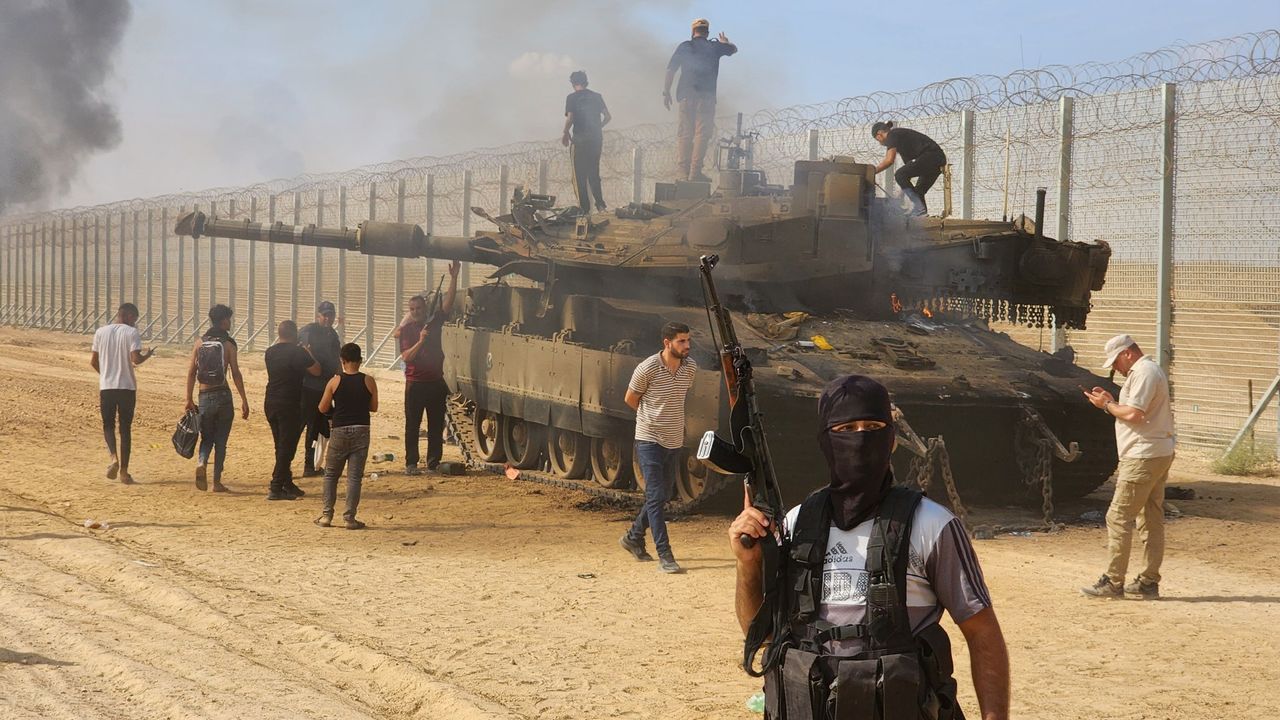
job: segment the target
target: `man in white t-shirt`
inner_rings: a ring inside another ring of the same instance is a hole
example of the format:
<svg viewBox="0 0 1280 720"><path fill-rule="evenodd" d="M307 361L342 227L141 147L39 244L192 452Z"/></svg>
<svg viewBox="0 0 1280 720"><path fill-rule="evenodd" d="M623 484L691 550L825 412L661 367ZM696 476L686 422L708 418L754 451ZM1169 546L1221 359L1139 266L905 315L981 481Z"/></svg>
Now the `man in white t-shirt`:
<svg viewBox="0 0 1280 720"><path fill-rule="evenodd" d="M1126 334L1113 337L1105 344L1106 361L1103 368L1116 370L1127 379L1117 399L1099 386L1085 392L1086 398L1094 405L1115 418L1117 447L1119 458L1114 496L1106 516L1109 560L1107 570L1095 584L1081 589L1085 595L1093 597L1121 597L1126 595L1140 599L1158 599L1160 572L1165 546L1163 499L1169 471L1174 458L1176 438L1168 380L1164 370L1141 350L1132 337ZM1125 580L1135 527L1143 550L1143 569L1134 581L1126 585Z"/></svg>
<svg viewBox="0 0 1280 720"><path fill-rule="evenodd" d="M134 482L129 470L131 443L131 426L136 405L136 382L134 367L143 363L153 355L154 348L143 352L140 334L135 325L139 316L138 308L133 303L124 303L120 307L112 323L98 329L93 338L90 364L99 375L100 395L100 406L104 435L111 459L105 476L114 481L118 476L122 484L130 484ZM116 425L117 415L119 419L119 445L116 440Z"/></svg>

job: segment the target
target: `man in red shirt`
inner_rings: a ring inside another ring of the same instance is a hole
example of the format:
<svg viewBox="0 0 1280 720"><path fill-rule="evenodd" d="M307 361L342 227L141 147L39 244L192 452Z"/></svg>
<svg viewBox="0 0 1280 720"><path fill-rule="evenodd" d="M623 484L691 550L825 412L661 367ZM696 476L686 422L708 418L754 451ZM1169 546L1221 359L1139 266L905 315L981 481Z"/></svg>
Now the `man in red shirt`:
<svg viewBox="0 0 1280 720"><path fill-rule="evenodd" d="M449 389L443 378L444 353L441 344L441 327L453 310L460 262L454 261L449 266L450 282L434 315L428 316L430 303L422 293L409 299L408 315L398 329L398 341L405 372L405 471L407 475L420 475L418 438L424 411L427 417L428 446L426 464L427 470L434 470L442 458L446 405Z"/></svg>

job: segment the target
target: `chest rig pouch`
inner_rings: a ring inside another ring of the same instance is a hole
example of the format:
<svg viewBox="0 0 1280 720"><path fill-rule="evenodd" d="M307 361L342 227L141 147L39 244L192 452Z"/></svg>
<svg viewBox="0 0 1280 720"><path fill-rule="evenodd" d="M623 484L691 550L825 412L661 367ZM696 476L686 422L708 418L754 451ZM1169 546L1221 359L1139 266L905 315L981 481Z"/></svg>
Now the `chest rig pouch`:
<svg viewBox="0 0 1280 720"><path fill-rule="evenodd" d="M956 701L949 638L936 622L913 636L906 604L906 581L912 520L923 495L917 491L895 486L883 501L874 520L867 552L866 616L863 623L837 626L818 618L818 606L822 600L824 563L831 520L826 488L814 493L803 502L789 542L782 549L791 620L776 639L781 660L765 672L766 719L780 720L964 720ZM852 655L841 655L830 651L832 641L861 638L867 649Z"/></svg>

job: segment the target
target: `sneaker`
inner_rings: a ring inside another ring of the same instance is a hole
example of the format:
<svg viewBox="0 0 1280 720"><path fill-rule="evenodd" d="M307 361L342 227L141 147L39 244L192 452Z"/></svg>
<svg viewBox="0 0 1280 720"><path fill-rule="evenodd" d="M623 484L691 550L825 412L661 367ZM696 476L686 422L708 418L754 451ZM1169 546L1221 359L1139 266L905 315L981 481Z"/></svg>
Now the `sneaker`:
<svg viewBox="0 0 1280 720"><path fill-rule="evenodd" d="M268 493L267 500L272 501L287 501L295 500L296 496L292 495L285 488L271 488Z"/></svg>
<svg viewBox="0 0 1280 720"><path fill-rule="evenodd" d="M1111 582L1108 576L1104 574L1099 579L1094 585L1081 588L1081 593L1089 597L1108 598L1119 598L1123 596L1123 589L1121 584Z"/></svg>
<svg viewBox="0 0 1280 720"><path fill-rule="evenodd" d="M405 475L410 476L418 476L422 475L422 469L416 465L406 465L405 470Z"/></svg>
<svg viewBox="0 0 1280 720"><path fill-rule="evenodd" d="M654 558L646 551L643 541L633 541L628 534L624 534L619 540L620 546L632 554L637 561L653 561Z"/></svg>
<svg viewBox="0 0 1280 720"><path fill-rule="evenodd" d="M118 474L119 466L118 462L114 461L110 463L106 471L106 478L110 480L115 480Z"/></svg>
<svg viewBox="0 0 1280 720"><path fill-rule="evenodd" d="M712 181L709 177L704 174L700 172L690 176L689 179L690 182L696 182L711 183Z"/></svg>
<svg viewBox="0 0 1280 720"><path fill-rule="evenodd" d="M332 516L324 514L322 514L313 521L317 526L322 527L331 527L332 523Z"/></svg>
<svg viewBox="0 0 1280 720"><path fill-rule="evenodd" d="M282 486L282 491L291 496L291 499L300 498L305 496L306 492L291 481L289 481Z"/></svg>
<svg viewBox="0 0 1280 720"><path fill-rule="evenodd" d="M684 572L672 555L660 555L659 560L659 570L664 573L669 574L680 574Z"/></svg>
<svg viewBox="0 0 1280 720"><path fill-rule="evenodd" d="M206 467L205 465L197 465L195 472L195 485L199 491L203 491L207 490Z"/></svg>
<svg viewBox="0 0 1280 720"><path fill-rule="evenodd" d="M1154 600L1159 599L1159 586L1158 582L1146 582L1138 578L1124 586L1124 592L1125 596L1135 599L1144 600Z"/></svg>
<svg viewBox="0 0 1280 720"><path fill-rule="evenodd" d="M366 528L366 524L356 519L352 518L344 521L344 527L349 530L358 530Z"/></svg>

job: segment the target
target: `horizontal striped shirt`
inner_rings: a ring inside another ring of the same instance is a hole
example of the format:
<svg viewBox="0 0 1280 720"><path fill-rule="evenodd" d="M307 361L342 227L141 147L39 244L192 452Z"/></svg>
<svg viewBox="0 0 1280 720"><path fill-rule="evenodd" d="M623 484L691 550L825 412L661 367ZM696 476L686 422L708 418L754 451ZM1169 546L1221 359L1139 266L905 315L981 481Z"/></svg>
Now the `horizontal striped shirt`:
<svg viewBox="0 0 1280 720"><path fill-rule="evenodd" d="M684 444L685 422L685 398L694 381L698 364L691 358L684 359L674 375L662 361L661 353L657 353L643 361L636 367L629 384L629 390L641 396L637 412L635 436L636 441L655 442L669 449L681 448Z"/></svg>

